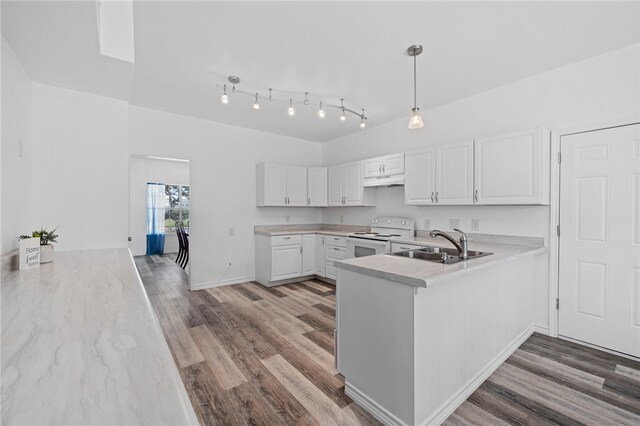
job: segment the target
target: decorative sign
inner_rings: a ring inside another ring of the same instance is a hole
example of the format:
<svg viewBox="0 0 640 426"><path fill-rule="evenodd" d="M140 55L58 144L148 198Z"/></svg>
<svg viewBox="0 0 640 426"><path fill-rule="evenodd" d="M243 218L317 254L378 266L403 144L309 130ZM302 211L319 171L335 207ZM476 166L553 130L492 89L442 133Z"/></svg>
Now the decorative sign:
<svg viewBox="0 0 640 426"><path fill-rule="evenodd" d="M30 269L34 267L38 267L40 263L40 238L36 237L37 238L32 238L24 239L20 240L19 259L19 270L25 270Z"/></svg>

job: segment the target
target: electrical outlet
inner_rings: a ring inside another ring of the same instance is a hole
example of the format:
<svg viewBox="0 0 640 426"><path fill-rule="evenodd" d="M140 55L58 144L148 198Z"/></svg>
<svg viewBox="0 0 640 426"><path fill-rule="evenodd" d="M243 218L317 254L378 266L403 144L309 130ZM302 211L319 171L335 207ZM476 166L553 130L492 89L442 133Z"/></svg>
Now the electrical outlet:
<svg viewBox="0 0 640 426"><path fill-rule="evenodd" d="M344 223L344 216L342 215L340 215L340 223Z"/></svg>
<svg viewBox="0 0 640 426"><path fill-rule="evenodd" d="M17 148L17 152L18 158L23 158L23 142L19 138Z"/></svg>
<svg viewBox="0 0 640 426"><path fill-rule="evenodd" d="M449 229L460 228L460 219L449 219Z"/></svg>
<svg viewBox="0 0 640 426"><path fill-rule="evenodd" d="M432 229L431 226L431 219L424 219L424 228L425 230L429 230Z"/></svg>
<svg viewBox="0 0 640 426"><path fill-rule="evenodd" d="M286 223L288 223L290 222L290 215L286 215L286 219L285 217Z"/></svg>
<svg viewBox="0 0 640 426"><path fill-rule="evenodd" d="M472 219L471 222L471 230L476 232L480 231L480 220L478 219Z"/></svg>
<svg viewBox="0 0 640 426"><path fill-rule="evenodd" d="M234 236L235 234L235 229L233 227L229 227L228 230L228 236Z"/></svg>

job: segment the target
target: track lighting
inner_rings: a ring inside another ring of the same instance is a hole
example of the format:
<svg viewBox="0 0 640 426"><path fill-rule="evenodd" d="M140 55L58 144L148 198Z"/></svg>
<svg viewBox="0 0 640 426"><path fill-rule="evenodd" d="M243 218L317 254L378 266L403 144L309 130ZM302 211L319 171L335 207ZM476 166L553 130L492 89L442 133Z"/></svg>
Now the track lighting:
<svg viewBox="0 0 640 426"><path fill-rule="evenodd" d="M361 109L362 113L356 111L345 106L344 99L340 99L340 104L334 103L327 103L323 101L317 102L312 101L309 96L309 92L300 93L298 92L287 92L283 91L280 93L287 93L287 97L278 97L278 89L268 88L262 88L256 87L255 89L243 90L235 87L240 83L240 78L236 76L228 76L226 81L216 85L219 88L223 90L219 101L223 104L228 104L230 100L230 94L239 94L252 97L254 101L252 105L252 110L257 111L261 110L260 99L271 102L283 103L288 102L287 114L291 117L299 115L305 112L296 111L294 104L294 98L298 104L315 107L318 118L322 119L326 117L327 108L340 109L339 123L346 123L349 113L359 118L359 121L354 120L354 127L357 123L361 129L366 128L367 122L367 118L365 114L365 109ZM265 93L264 95L260 95L260 93ZM268 104L266 108L270 108ZM266 93L268 89L268 96Z"/></svg>
<svg viewBox="0 0 640 426"><path fill-rule="evenodd" d="M341 115L339 119L340 122L343 123L346 121L346 118L344 104L344 99L341 99Z"/></svg>
<svg viewBox="0 0 640 426"><path fill-rule="evenodd" d="M291 116L295 115L295 110L292 104L292 98L290 98L288 112L289 116Z"/></svg>
<svg viewBox="0 0 640 426"><path fill-rule="evenodd" d="M229 100L226 92L227 90L227 86L225 83L223 93L221 97L221 101L223 104L227 104Z"/></svg>
<svg viewBox="0 0 640 426"><path fill-rule="evenodd" d="M422 53L423 49L422 45L413 45L408 48L407 52L409 56L413 56L414 62L414 106L412 109L412 115L409 121L408 128L413 130L422 128L424 124L422 119L419 113L419 108L417 107L416 82L416 57Z"/></svg>

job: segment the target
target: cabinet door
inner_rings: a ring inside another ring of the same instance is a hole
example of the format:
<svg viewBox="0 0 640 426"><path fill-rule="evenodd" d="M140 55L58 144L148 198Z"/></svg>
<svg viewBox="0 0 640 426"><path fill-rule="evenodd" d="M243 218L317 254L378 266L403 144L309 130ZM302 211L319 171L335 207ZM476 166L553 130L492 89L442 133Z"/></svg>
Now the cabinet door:
<svg viewBox="0 0 640 426"><path fill-rule="evenodd" d="M344 187L344 166L341 165L339 166L328 167L328 206L339 206L343 205Z"/></svg>
<svg viewBox="0 0 640 426"><path fill-rule="evenodd" d="M326 263L325 240L325 235L316 235L315 243L316 245L315 253L316 257L315 264L316 269L315 274L322 277L325 277Z"/></svg>
<svg viewBox="0 0 640 426"><path fill-rule="evenodd" d="M473 140L461 143L449 144L436 147L436 203L442 205L469 205L473 204Z"/></svg>
<svg viewBox="0 0 640 426"><path fill-rule="evenodd" d="M548 132L541 129L532 130L476 140L474 160L475 166L475 198L476 204L548 204L548 197L544 197L548 192L542 189L548 186L549 142ZM543 172L545 165L547 173Z"/></svg>
<svg viewBox="0 0 640 426"><path fill-rule="evenodd" d="M302 275L314 275L316 267L315 266L316 259L315 248L315 234L307 234L303 236L302 251Z"/></svg>
<svg viewBox="0 0 640 426"><path fill-rule="evenodd" d="M435 203L435 182L436 178L435 157L435 148L410 153L406 153L405 158L405 204L412 205L429 205Z"/></svg>
<svg viewBox="0 0 640 426"><path fill-rule="evenodd" d="M405 155L406 154L402 153L395 154L389 155L383 157L383 175L393 175L405 173Z"/></svg>
<svg viewBox="0 0 640 426"><path fill-rule="evenodd" d="M287 188L288 206L306 206L308 201L307 198L307 169L304 167L287 167Z"/></svg>
<svg viewBox="0 0 640 426"><path fill-rule="evenodd" d="M308 168L307 180L308 194L308 206L327 206L327 167L316 167L314 168Z"/></svg>
<svg viewBox="0 0 640 426"><path fill-rule="evenodd" d="M261 205L268 206L281 206L285 205L286 190L287 184L287 167L285 166L270 164L263 164L262 170L258 169L258 173L262 173L262 176L258 176L259 185L263 186L262 190L264 195Z"/></svg>
<svg viewBox="0 0 640 426"><path fill-rule="evenodd" d="M364 174L364 178L377 177L383 175L382 167L383 163L383 157L377 157L369 159L363 161Z"/></svg>
<svg viewBox="0 0 640 426"><path fill-rule="evenodd" d="M345 196L345 205L364 205L363 182L363 175L362 171L363 167L362 162L356 162L345 165L345 176L344 180Z"/></svg>
<svg viewBox="0 0 640 426"><path fill-rule="evenodd" d="M301 276L302 264L302 245L297 244L295 245L288 245L272 247L271 281L273 281L297 277Z"/></svg>

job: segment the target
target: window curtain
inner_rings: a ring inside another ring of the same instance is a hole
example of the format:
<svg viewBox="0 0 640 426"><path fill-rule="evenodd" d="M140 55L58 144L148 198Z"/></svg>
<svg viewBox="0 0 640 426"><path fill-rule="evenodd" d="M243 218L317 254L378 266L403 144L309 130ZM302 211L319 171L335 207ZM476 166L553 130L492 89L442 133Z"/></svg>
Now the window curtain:
<svg viewBox="0 0 640 426"><path fill-rule="evenodd" d="M165 232L164 221L165 217L165 185L158 183L147 183L147 246L146 255L162 254L164 250Z"/></svg>

